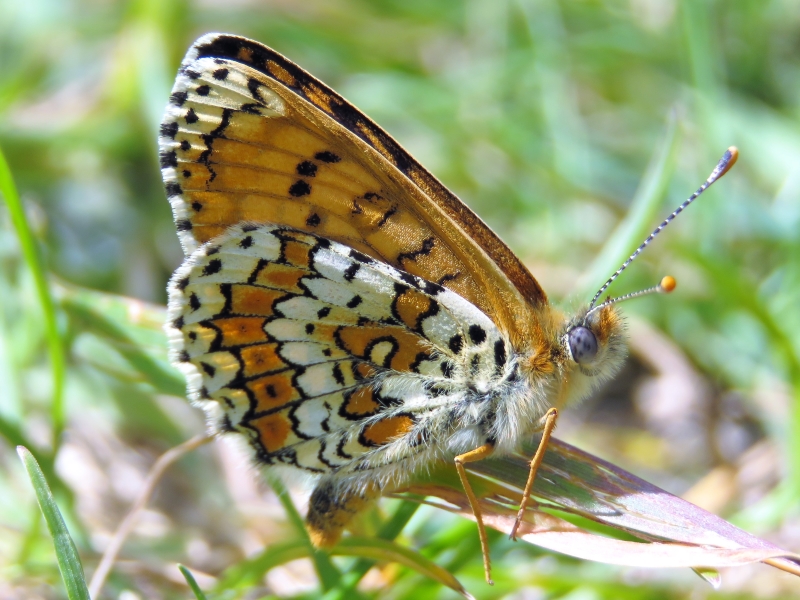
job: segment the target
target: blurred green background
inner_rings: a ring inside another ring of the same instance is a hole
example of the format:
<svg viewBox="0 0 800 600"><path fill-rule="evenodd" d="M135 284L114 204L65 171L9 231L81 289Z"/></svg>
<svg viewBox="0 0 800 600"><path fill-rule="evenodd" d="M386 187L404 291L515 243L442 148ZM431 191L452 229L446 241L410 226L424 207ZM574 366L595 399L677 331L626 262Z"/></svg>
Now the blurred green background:
<svg viewBox="0 0 800 600"><path fill-rule="evenodd" d="M489 223L527 263L556 303L583 303L649 231L700 184L728 145L740 147L740 164L659 238L613 288L615 295L649 286L668 272L680 283L674 295L637 300L627 304L632 357L624 372L595 397L564 416L557 435L663 486L790 550L800 551L800 154L800 11L795 0L474 0L463 2L408 0L204 1L0 0L0 139L41 256L55 306L43 309L6 204L0 211L0 598L63 598L50 540L13 446L23 443L38 455L90 572L159 453L203 430L203 417L182 399L183 380L165 361L165 341L160 331L166 281L182 258L157 165L156 131L180 59L195 37L210 31L236 32L270 45L336 89L385 128ZM174 563L188 564L206 589L252 554L296 536L274 495L256 484L241 454L219 442L185 459L168 473L127 544L104 593L106 598L187 598L190 594ZM722 591L717 593L689 571L628 569L583 562L492 536L495 588L485 586L474 524L421 508L398 541L449 569L480 598L786 598L798 581L763 565L724 571ZM455 594L407 568L391 564L370 571L360 587L364 598L452 598ZM320 597L308 560L277 566L247 586L232 587L220 597ZM362 520L363 531L375 530L395 505L390 500ZM63 388L50 360L61 351L65 362ZM344 572L353 562L337 558Z"/></svg>

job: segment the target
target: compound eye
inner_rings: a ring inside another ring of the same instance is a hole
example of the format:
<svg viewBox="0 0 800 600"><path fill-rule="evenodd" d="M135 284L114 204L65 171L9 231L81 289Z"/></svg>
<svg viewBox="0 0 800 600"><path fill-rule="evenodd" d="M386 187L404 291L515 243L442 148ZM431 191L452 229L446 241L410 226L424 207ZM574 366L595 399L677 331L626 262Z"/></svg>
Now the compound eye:
<svg viewBox="0 0 800 600"><path fill-rule="evenodd" d="M590 329L582 326L576 326L569 331L568 336L568 342L573 359L579 364L587 364L592 362L597 355L598 347L597 339Z"/></svg>

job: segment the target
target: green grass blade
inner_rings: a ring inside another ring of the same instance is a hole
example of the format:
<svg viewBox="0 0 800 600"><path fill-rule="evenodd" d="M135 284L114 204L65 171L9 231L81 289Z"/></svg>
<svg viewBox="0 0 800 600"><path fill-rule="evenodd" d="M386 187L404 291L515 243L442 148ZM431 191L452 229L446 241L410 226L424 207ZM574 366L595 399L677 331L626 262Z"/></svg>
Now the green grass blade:
<svg viewBox="0 0 800 600"><path fill-rule="evenodd" d="M673 110L668 119L666 130L660 143L650 158L646 172L638 187L630 207L625 217L613 232L597 257L581 279L580 296L588 300L600 286L632 253L658 223L658 212L675 168L679 138L677 134L677 120Z"/></svg>
<svg viewBox="0 0 800 600"><path fill-rule="evenodd" d="M297 559L309 557L309 550L307 544L302 540L294 539L286 542L278 543L269 546L256 555L239 562L225 570L215 587L215 593L220 594L233 589L244 589L257 585L268 571L275 567Z"/></svg>
<svg viewBox="0 0 800 600"><path fill-rule="evenodd" d="M277 477L268 476L267 480L284 508L293 527L306 543L309 551L309 555L312 560L323 590L327 591L335 587L340 582L341 574L337 568L331 561L327 553L314 547L309 537L302 517L293 503L284 484Z"/></svg>
<svg viewBox="0 0 800 600"><path fill-rule="evenodd" d="M395 562L404 565L468 598L472 598L456 578L446 569L438 565L415 551L390 541L373 538L366 538L358 536L351 536L341 540L331 552L341 556L357 556L375 561ZM351 596L344 596L341 598L348 598Z"/></svg>
<svg viewBox="0 0 800 600"><path fill-rule="evenodd" d="M90 600L81 562L75 545L71 537L45 478L34 457L25 447L19 446L17 450L33 486L41 510L53 539L58 563L69 600Z"/></svg>
<svg viewBox="0 0 800 600"><path fill-rule="evenodd" d="M17 234L24 258L33 276L42 311L51 365L53 384L53 392L51 410L54 454L59 445L60 436L64 426L64 417L63 394L65 374L65 361L63 345L58 328L56 312L42 261L36 241L30 228L8 164L0 148L0 193L4 198L13 224Z"/></svg>
<svg viewBox="0 0 800 600"><path fill-rule="evenodd" d="M72 501L72 493L70 489L56 473L54 465L55 462L52 455L34 451L37 461L47 480L51 482L53 487L58 493L67 495ZM13 447L22 446L28 448L35 448L35 444L18 425L0 417L0 437L4 439L8 445Z"/></svg>
<svg viewBox="0 0 800 600"><path fill-rule="evenodd" d="M184 565L179 564L178 567L181 572L186 580L190 588L194 594L197 600L206 600L206 596L202 591L191 573Z"/></svg>
<svg viewBox="0 0 800 600"><path fill-rule="evenodd" d="M341 581L337 587L326 595L322 600L337 600L350 598L358 584L375 563L373 559L360 558L343 576ZM416 512L420 505L410 501L403 501L392 516L382 525L376 537L381 540L392 541L399 535Z"/></svg>
<svg viewBox="0 0 800 600"><path fill-rule="evenodd" d="M159 392L181 397L185 395L186 384L184 378L168 361L165 352L155 352L163 349L164 342L161 327L165 317L151 306L134 299L73 287L62 290L61 307L75 328L95 335L109 345L139 374ZM148 336L154 320L158 322L153 336ZM138 321L134 321L129 315L133 313L139 315Z"/></svg>
<svg viewBox="0 0 800 600"><path fill-rule="evenodd" d="M271 545L256 555L241 561L227 569L222 575L215 586L214 595L222 597L237 590L249 589L259 584L270 570L276 567L301 558L309 558L313 560L312 552L317 551L304 539L293 539L286 542ZM359 591L355 590L346 596L347 600L359 600L364 597ZM330 552L335 554L339 551L334 548ZM320 594L314 594L309 597L317 598ZM330 560L326 554L325 559Z"/></svg>

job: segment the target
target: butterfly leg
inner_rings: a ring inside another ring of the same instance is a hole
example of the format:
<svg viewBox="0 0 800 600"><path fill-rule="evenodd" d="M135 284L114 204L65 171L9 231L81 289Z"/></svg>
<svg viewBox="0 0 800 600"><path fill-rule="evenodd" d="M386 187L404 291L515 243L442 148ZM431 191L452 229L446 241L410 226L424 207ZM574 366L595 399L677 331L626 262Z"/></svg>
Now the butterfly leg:
<svg viewBox="0 0 800 600"><path fill-rule="evenodd" d="M529 475L524 490L517 518L509 536L511 540L516 540L516 533L523 519L524 515L532 490L537 471L542 461L552 433L555 427L559 411L555 408L550 408L544 418L545 423L542 433L542 437L535 454L530 463L530 468Z"/></svg>
<svg viewBox="0 0 800 600"><path fill-rule="evenodd" d="M487 535L483 522L482 514L477 497L476 497L468 480L464 465L471 462L475 462L486 458L492 454L495 446L491 443L487 443L479 447L466 453L456 456L454 460L462 485L467 495L471 508L476 519L483 556L485 575L486 581L492 586L494 583L491 578L491 567Z"/></svg>
<svg viewBox="0 0 800 600"><path fill-rule="evenodd" d="M338 543L344 529L350 522L355 515L365 509L371 501L380 496L380 489L375 483L368 483L365 487L353 490L338 485L332 479L322 479L313 491L309 501L308 513L306 519L306 527L312 542L317 548L330 548Z"/></svg>

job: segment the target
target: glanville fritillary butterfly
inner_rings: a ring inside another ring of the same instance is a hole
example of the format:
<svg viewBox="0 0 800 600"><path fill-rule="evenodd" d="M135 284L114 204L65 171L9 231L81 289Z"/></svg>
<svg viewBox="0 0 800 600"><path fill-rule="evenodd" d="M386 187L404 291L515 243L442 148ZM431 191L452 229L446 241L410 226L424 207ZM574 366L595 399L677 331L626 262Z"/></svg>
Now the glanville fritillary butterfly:
<svg viewBox="0 0 800 600"><path fill-rule="evenodd" d="M292 467L319 476L308 509L307 528L316 546L333 546L352 517L373 499L404 484L413 473L438 461L453 461L477 519L487 581L491 581L487 541L479 507L463 464L515 450L527 435L544 432L532 463L518 525L560 408L583 397L616 372L625 356L623 325L614 302L644 293L671 291L675 281L667 277L655 288L598 303L605 289L663 227L736 161L736 149L731 147L707 181L653 233L578 314L566 315L552 306L537 281L498 236L379 127L331 89L276 52L256 42L227 34L208 34L195 41L181 65L160 131L160 156L163 178L186 259L169 283L168 335L173 360L187 377L189 398L205 409L215 432L236 432L249 443L258 464Z"/></svg>

